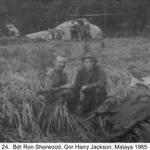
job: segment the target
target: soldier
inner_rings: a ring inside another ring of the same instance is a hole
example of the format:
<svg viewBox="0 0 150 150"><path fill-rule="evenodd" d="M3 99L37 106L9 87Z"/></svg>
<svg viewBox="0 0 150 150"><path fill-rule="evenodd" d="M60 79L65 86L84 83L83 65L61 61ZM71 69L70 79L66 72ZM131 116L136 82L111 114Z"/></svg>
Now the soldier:
<svg viewBox="0 0 150 150"><path fill-rule="evenodd" d="M19 37L20 35L19 31L16 27L15 25L11 24L7 24L6 27L8 31L8 35L14 37Z"/></svg>
<svg viewBox="0 0 150 150"><path fill-rule="evenodd" d="M73 21L72 23L71 32L71 37L72 39L81 40L80 30L80 26L78 22L77 21Z"/></svg>
<svg viewBox="0 0 150 150"><path fill-rule="evenodd" d="M78 104L79 104L76 110L77 114L81 115L82 116L86 115L97 107L104 102L105 99L107 94L106 93L106 78L105 74L101 68L97 64L97 60L94 56L87 54L82 58L83 65L82 67L77 73L74 85L75 98L76 102L78 99L80 100Z"/></svg>
<svg viewBox="0 0 150 150"><path fill-rule="evenodd" d="M61 98L61 101L64 97L64 101L65 100L69 99L72 93L70 87L71 87L69 83L68 85L68 81L67 74L64 70L66 65L67 60L66 59L64 56L58 56L56 59L55 67L50 69L49 70L47 74L46 85L47 83L49 99L51 102L55 102L56 100L60 100Z"/></svg>

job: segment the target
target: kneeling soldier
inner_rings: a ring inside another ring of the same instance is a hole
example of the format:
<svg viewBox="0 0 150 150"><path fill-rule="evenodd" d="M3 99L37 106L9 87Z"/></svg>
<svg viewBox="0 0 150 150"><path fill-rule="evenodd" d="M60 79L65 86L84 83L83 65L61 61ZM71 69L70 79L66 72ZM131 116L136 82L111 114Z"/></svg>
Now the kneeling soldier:
<svg viewBox="0 0 150 150"><path fill-rule="evenodd" d="M101 67L97 65L97 60L94 56L90 55L85 55L82 59L83 65L82 67L77 73L74 85L75 93L76 100L80 100L79 104L76 111L79 115L84 116L88 114L88 113L96 108L101 104L103 103L105 99L107 94L106 91L106 76L104 72L101 68Z"/></svg>
<svg viewBox="0 0 150 150"><path fill-rule="evenodd" d="M72 94L72 92L70 88L70 84L68 84L68 81L67 74L64 69L65 69L66 63L67 62L66 58L62 56L58 56L56 59L55 67L50 69L49 70L47 74L47 81L46 79L49 95L50 102L51 101L59 100L63 98L65 99L63 100L66 100L70 98Z"/></svg>

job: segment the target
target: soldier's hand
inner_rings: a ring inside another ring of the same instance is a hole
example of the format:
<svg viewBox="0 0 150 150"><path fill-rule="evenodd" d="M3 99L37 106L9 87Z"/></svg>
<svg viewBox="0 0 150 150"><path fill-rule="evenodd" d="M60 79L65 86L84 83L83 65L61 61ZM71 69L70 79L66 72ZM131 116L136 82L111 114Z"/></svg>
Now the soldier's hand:
<svg viewBox="0 0 150 150"><path fill-rule="evenodd" d="M81 91L80 93L80 101L81 103L84 99L84 95Z"/></svg>
<svg viewBox="0 0 150 150"><path fill-rule="evenodd" d="M82 86L81 91L83 91L87 89L89 87L86 85L84 86Z"/></svg>
<svg viewBox="0 0 150 150"><path fill-rule="evenodd" d="M64 88L71 88L73 86L71 84L67 84L62 86Z"/></svg>

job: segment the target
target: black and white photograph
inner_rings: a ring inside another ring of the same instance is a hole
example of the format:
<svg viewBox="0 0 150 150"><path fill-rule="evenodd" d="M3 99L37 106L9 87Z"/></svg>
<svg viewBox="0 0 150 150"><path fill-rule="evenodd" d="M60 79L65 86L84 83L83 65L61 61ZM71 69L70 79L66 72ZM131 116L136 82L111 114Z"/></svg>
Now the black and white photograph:
<svg viewBox="0 0 150 150"><path fill-rule="evenodd" d="M0 0L0 143L150 143L150 0ZM65 145L64 149L71 150L75 149L82 150L90 150L90 148L77 145L73 148ZM93 146L92 145L91 150L101 149L106 150L112 149L112 147ZM147 149L146 145L136 146L136 149ZM122 148L116 145L115 149L126 149L125 145ZM62 147L58 145L54 148L62 150ZM6 144L2 149L9 149ZM40 145L37 145L36 149L40 149ZM14 149L20 149L18 145ZM27 147L23 149L32 149Z"/></svg>

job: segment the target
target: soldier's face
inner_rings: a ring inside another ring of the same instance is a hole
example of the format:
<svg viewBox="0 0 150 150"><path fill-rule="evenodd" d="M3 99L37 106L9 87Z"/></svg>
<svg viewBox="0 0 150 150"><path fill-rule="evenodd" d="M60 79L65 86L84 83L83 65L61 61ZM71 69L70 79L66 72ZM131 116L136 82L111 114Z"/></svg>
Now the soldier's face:
<svg viewBox="0 0 150 150"><path fill-rule="evenodd" d="M89 59L85 59L83 63L84 65L87 70L91 70L93 68L94 64L93 60Z"/></svg>
<svg viewBox="0 0 150 150"><path fill-rule="evenodd" d="M60 59L61 60L57 60L56 63L56 68L59 70L64 70L64 69L66 65L66 60Z"/></svg>

